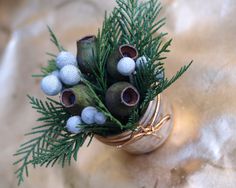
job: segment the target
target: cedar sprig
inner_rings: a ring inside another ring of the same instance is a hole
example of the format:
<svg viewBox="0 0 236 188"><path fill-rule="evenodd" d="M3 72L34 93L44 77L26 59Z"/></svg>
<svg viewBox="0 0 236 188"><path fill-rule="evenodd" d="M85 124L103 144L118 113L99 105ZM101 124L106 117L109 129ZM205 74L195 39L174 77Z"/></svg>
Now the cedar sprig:
<svg viewBox="0 0 236 188"><path fill-rule="evenodd" d="M65 131L63 131L59 136L58 138L55 137L50 139L50 142L48 142L49 146L45 148L40 148L38 151L37 155L32 162L35 165L43 166L47 167L51 166L52 168L55 164L59 164L63 167L66 165L70 165L73 158L76 162L77 160L78 153L80 148L84 143L89 134L82 133L76 134L72 134Z"/></svg>
<svg viewBox="0 0 236 188"><path fill-rule="evenodd" d="M179 78L183 75L183 74L190 66L192 62L188 65L183 67L169 80L164 76L165 70L163 60L166 59L166 53L170 52L169 48L171 45L172 39L166 40L167 33L159 32L160 29L164 26L165 22L165 18L159 18L160 12L162 8L159 0L150 0L146 2L138 2L138 0L116 0L118 7L114 9L119 13L116 16L116 22L118 22L120 27L118 28L122 31L119 39L122 44L126 43L134 45L137 49L140 56L144 55L148 60L147 64L142 66L139 71L138 69L134 75L135 85L139 90L141 97L141 106L139 107L140 111L144 111L150 101L154 99L155 96L162 92L175 82ZM163 74L163 79L160 79L160 74Z"/></svg>
<svg viewBox="0 0 236 188"><path fill-rule="evenodd" d="M36 164L35 160L40 153L41 149L48 149L50 141L56 137L61 135L61 133L64 129L65 124L70 115L64 108L61 104L49 98L44 102L34 97L28 96L32 108L36 110L42 116L37 120L41 125L34 127L30 133L26 134L28 136L35 136L20 146L20 147L14 155L20 158L13 164L19 166L15 173L17 174L18 182L19 186L24 180L24 176L28 176L28 166Z"/></svg>
<svg viewBox="0 0 236 188"><path fill-rule="evenodd" d="M150 101L152 101L155 97L166 89L182 76L188 69L191 65L193 61L192 60L189 64L182 67L181 68L170 80L166 78L159 82L157 82L150 87L147 91L145 98L140 106L140 108L141 110L146 108Z"/></svg>
<svg viewBox="0 0 236 188"><path fill-rule="evenodd" d="M83 79L83 83L87 86L90 92L88 93L93 99L95 103L95 107L100 111L107 117L108 117L109 121L113 123L114 126L116 126L120 127L120 130L123 130L124 126L120 121L111 114L105 105L96 93L91 84L88 80Z"/></svg>
<svg viewBox="0 0 236 188"><path fill-rule="evenodd" d="M139 67L136 71L135 75L134 76L134 84L138 90L140 94L141 98L141 102L144 99L149 88L151 88L153 84L161 81L160 74L163 74L164 70L163 63L161 63L161 62L157 64L153 63L149 58L145 63L143 59L141 62L142 62L139 66Z"/></svg>
<svg viewBox="0 0 236 188"><path fill-rule="evenodd" d="M121 29L120 31L119 27L116 16L117 16L117 11L113 10L110 16L107 16L107 13L105 12L104 20L101 29L98 29L97 40L97 55L96 59L95 70L91 69L93 75L96 79L96 85L97 85L96 89L100 94L100 96L105 96L108 86L106 66L107 60L110 55L113 51L119 44L119 40L121 33Z"/></svg>
<svg viewBox="0 0 236 188"><path fill-rule="evenodd" d="M49 52L45 53L51 57L51 58L52 59L48 60L48 64L46 66L42 66L41 69L41 73L39 74L33 74L32 77L38 77L42 78L48 75L54 71L57 70L56 61L56 57L58 57L54 54ZM58 52L65 51L65 49L60 43L58 39L55 34L49 26L47 26L50 36L50 40L56 47L58 51Z"/></svg>
<svg viewBox="0 0 236 188"><path fill-rule="evenodd" d="M64 51L65 51L65 49L60 43L58 39L50 27L51 26L47 26L50 36L50 40L57 48L59 52Z"/></svg>

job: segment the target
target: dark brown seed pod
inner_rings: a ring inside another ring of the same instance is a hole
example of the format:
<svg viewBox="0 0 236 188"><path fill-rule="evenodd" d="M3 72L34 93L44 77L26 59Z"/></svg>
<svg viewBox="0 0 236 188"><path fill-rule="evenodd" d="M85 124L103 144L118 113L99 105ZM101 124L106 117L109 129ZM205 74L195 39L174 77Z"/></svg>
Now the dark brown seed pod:
<svg viewBox="0 0 236 188"><path fill-rule="evenodd" d="M137 49L133 46L128 44L124 44L126 45L121 45L119 48L119 52L122 56L123 57L129 57L133 59L134 60L136 60L138 57L138 53Z"/></svg>
<svg viewBox="0 0 236 188"><path fill-rule="evenodd" d="M97 59L97 49L96 44L97 46L97 40L96 36L92 35L91 36L87 36L77 41L77 60L80 70L84 73L91 73L93 68L95 68Z"/></svg>
<svg viewBox="0 0 236 188"><path fill-rule="evenodd" d="M91 98L89 94L89 90L86 85L80 84L72 88L66 89L61 92L60 99L61 102L64 107L68 108L69 111L73 114L74 114L78 115L86 106L90 106L94 104L94 102L92 98Z"/></svg>
<svg viewBox="0 0 236 188"><path fill-rule="evenodd" d="M118 82L114 84L107 90L105 99L106 101L106 105L110 112L114 115L120 117L124 117L128 116L137 105L138 104L140 99L140 95L136 88L129 83L127 82Z"/></svg>
<svg viewBox="0 0 236 188"><path fill-rule="evenodd" d="M121 80L125 80L126 78L126 77L120 74L117 70L117 65L120 59L124 57L129 57L135 60L138 58L138 53L137 49L134 46L127 44L123 45L122 45L111 54L108 59L107 64L107 70L110 76L114 78L114 79Z"/></svg>

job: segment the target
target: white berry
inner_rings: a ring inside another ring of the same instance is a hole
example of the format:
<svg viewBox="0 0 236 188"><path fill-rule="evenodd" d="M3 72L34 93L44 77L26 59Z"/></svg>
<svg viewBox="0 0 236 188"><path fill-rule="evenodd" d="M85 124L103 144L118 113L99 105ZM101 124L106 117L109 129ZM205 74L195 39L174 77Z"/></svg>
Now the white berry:
<svg viewBox="0 0 236 188"><path fill-rule="evenodd" d="M66 127L69 132L75 134L77 134L81 132L81 128L79 127L78 126L82 124L82 121L80 116L72 116L74 117L70 117L67 121Z"/></svg>
<svg viewBox="0 0 236 188"><path fill-rule="evenodd" d="M97 113L97 109L91 106L87 106L89 107L84 108L81 114L82 121L87 124L91 124L95 123L95 114Z"/></svg>
<svg viewBox="0 0 236 188"><path fill-rule="evenodd" d="M107 118L106 117L102 112L98 112L97 114L96 112L94 119L95 119L95 123L101 125L105 124Z"/></svg>
<svg viewBox="0 0 236 188"><path fill-rule="evenodd" d="M58 70L56 70L51 73L51 74L55 76L59 79L60 79L60 75L59 77L60 73L60 71Z"/></svg>
<svg viewBox="0 0 236 188"><path fill-rule="evenodd" d="M65 51L63 51L59 53L56 59L56 64L59 69L60 69L67 65L72 65L77 66L77 63L76 58L72 53Z"/></svg>
<svg viewBox="0 0 236 188"><path fill-rule="evenodd" d="M160 71L156 77L157 81L158 79L159 81L164 79L164 71L162 71L164 70Z"/></svg>
<svg viewBox="0 0 236 188"><path fill-rule="evenodd" d="M78 68L72 65L67 65L63 67L60 71L60 78L63 83L67 85L71 85L71 86L75 85L79 83L81 79L80 72Z"/></svg>
<svg viewBox="0 0 236 188"><path fill-rule="evenodd" d="M132 58L126 57L125 57L121 59L120 60L117 65L117 69L120 74L124 76L130 76L135 70L135 62Z"/></svg>
<svg viewBox="0 0 236 188"><path fill-rule="evenodd" d="M49 96L54 96L58 94L59 94L62 89L62 85L60 81L56 76L52 75L47 75L49 76L44 77L41 82L41 88L44 93Z"/></svg>
<svg viewBox="0 0 236 188"><path fill-rule="evenodd" d="M136 61L136 67L139 68L144 65L148 62L146 57L144 56L139 57Z"/></svg>

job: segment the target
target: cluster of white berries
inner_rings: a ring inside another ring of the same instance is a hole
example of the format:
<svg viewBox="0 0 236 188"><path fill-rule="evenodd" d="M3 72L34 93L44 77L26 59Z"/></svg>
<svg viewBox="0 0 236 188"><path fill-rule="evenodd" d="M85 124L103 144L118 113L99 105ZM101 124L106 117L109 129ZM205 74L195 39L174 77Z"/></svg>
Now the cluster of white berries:
<svg viewBox="0 0 236 188"><path fill-rule="evenodd" d="M139 57L136 61L136 63L132 58L128 57L125 57L121 58L117 65L117 69L120 74L124 76L130 76L133 72L134 74L135 68L139 68L141 65L142 64L146 64L148 62L145 56L141 56L143 57Z"/></svg>
<svg viewBox="0 0 236 188"><path fill-rule="evenodd" d="M52 96L54 96L60 93L63 89L63 84L69 86L74 86L78 84L81 80L81 74L79 69L78 68L76 57L72 54L69 52L63 51L58 54L58 55L56 59L56 65L58 69L54 71L49 75L43 78L41 82L41 88L43 92L47 95ZM105 124L106 120L106 116L101 112L98 111L95 107L89 106L82 110L81 116L73 116L68 119L66 125L67 130L73 134L77 134L81 132L81 128L78 126L84 124L90 125L94 124L101 125Z"/></svg>
<svg viewBox="0 0 236 188"><path fill-rule="evenodd" d="M58 68L59 69L53 72L49 75L43 78L41 82L41 88L44 93L49 96L54 96L60 93L63 88L63 84L71 86L73 86L79 83L81 79L81 74L77 66L77 64L76 57L72 54L69 52L63 51L58 54L58 55L56 59L56 64Z"/></svg>
<svg viewBox="0 0 236 188"><path fill-rule="evenodd" d="M141 56L135 61L131 58L127 57L121 58L117 65L117 69L120 74L124 76L129 76L134 73L136 69L138 69L146 64L151 59L144 57L146 56ZM164 72L162 71L160 72L159 72L156 78L158 79L156 80L160 80L164 78Z"/></svg>
<svg viewBox="0 0 236 188"><path fill-rule="evenodd" d="M68 119L66 126L67 129L70 133L77 134L81 132L81 127L78 126L84 124L90 125L95 123L99 125L103 125L106 121L106 117L103 113L98 111L95 107L89 106L85 108L84 108L81 114L81 116L73 116Z"/></svg>

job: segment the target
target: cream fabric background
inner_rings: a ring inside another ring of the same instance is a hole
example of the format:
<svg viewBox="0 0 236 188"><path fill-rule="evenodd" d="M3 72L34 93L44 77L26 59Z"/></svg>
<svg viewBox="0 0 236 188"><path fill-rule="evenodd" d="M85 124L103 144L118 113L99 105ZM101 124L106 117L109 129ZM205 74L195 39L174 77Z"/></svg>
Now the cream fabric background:
<svg viewBox="0 0 236 188"><path fill-rule="evenodd" d="M38 168L30 171L30 176L22 187L67 188L102 188L106 187L113 188L125 187L132 188L168 188L172 187L181 188L236 188L236 102L235 98L236 86L236 4L235 0L163 0L164 9L162 13L167 17L167 24L163 30L168 31L170 36L174 39L166 66L168 75L174 74L179 67L194 59L194 63L189 71L165 93L173 105L175 113L174 128L171 136L163 147L149 155L137 156L132 156L124 152L115 150L96 141L88 148L82 148L79 154L79 162L63 169L57 166L51 169ZM44 98L39 88L39 80L31 79L31 74L39 72L39 67L45 63L47 59L45 51L56 51L50 42L46 27L46 23L54 29L66 48L74 53L76 52L75 41L85 35L95 33L103 20L104 10L110 10L115 5L114 1L100 0L54 0L50 1L42 0L31 0L5 1L1 0L0 5L0 82L1 89L0 96L1 103L0 108L0 145L1 149L0 160L0 188L11 188L16 187L16 179L13 172L17 169L11 165L14 159L12 155L20 144L25 140L23 134L33 126L38 115L32 110L25 97L27 93Z"/></svg>

